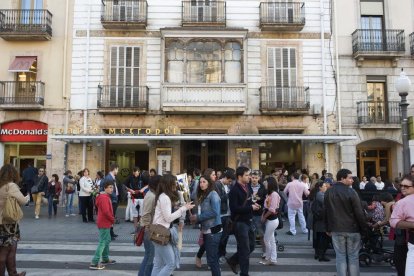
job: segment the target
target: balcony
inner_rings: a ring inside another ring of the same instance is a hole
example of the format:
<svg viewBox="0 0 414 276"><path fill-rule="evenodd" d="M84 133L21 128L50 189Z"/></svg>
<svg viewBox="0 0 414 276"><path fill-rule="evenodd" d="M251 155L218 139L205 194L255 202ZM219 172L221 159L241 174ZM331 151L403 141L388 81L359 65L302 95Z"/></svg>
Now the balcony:
<svg viewBox="0 0 414 276"><path fill-rule="evenodd" d="M229 85L225 84L189 84L185 85L181 84L165 84L163 87L162 111L169 113L185 113L189 114L194 113L203 113L214 112L214 114L240 114L244 112L246 108L246 86L242 84Z"/></svg>
<svg viewBox="0 0 414 276"><path fill-rule="evenodd" d="M219 26L226 27L226 5L225 1L182 1L182 26L211 26L215 27Z"/></svg>
<svg viewBox="0 0 414 276"><path fill-rule="evenodd" d="M395 60L399 57L403 56L405 52L405 43L404 30L386 30L364 29L358 29L352 33L352 42L353 54L354 58L361 61L365 59L391 59ZM394 65L396 66L396 62Z"/></svg>
<svg viewBox="0 0 414 276"><path fill-rule="evenodd" d="M413 57L414 55L414 32L412 33L411 33L409 37L410 37L410 52Z"/></svg>
<svg viewBox="0 0 414 276"><path fill-rule="evenodd" d="M305 24L305 4L301 2L261 2L260 5L260 29L267 31L300 31L304 28Z"/></svg>
<svg viewBox="0 0 414 276"><path fill-rule="evenodd" d="M400 102L396 101L390 101L386 102L378 101L362 101L357 103L357 112L358 124L363 128L376 128L381 127L388 128L392 127L396 128L400 128L401 121L400 110Z"/></svg>
<svg viewBox="0 0 414 276"><path fill-rule="evenodd" d="M51 39L52 35L52 14L47 10L38 10L11 9L7 10L0 10L0 37L8 41L46 41Z"/></svg>
<svg viewBox="0 0 414 276"><path fill-rule="evenodd" d="M310 108L309 91L309 87L285 87L265 86L260 88L260 94L261 100L260 105L260 109L263 114L278 114L295 115L308 114Z"/></svg>
<svg viewBox="0 0 414 276"><path fill-rule="evenodd" d="M102 85L98 85L98 100L97 105L100 113L104 113L121 114L119 113L142 114L147 113L148 107L148 100L149 90L147 86L139 86L135 87L131 86L120 86Z"/></svg>
<svg viewBox="0 0 414 276"><path fill-rule="evenodd" d="M39 81L35 82L28 82L6 81L0 81L0 109L16 109L25 110L36 109L40 109L44 106L45 83Z"/></svg>
<svg viewBox="0 0 414 276"><path fill-rule="evenodd" d="M101 21L102 24L105 29L145 29L147 25L147 20L148 6L147 1L139 0L125 0L121 1L117 0L102 0Z"/></svg>

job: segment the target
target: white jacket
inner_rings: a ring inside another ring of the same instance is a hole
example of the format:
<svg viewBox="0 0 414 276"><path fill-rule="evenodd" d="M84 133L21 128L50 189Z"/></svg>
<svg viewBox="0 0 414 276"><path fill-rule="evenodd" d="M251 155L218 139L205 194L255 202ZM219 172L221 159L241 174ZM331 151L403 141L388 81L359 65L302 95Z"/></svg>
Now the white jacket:
<svg viewBox="0 0 414 276"><path fill-rule="evenodd" d="M80 187L80 189L79 196L90 196L92 191L93 182L91 178L83 176L79 181Z"/></svg>

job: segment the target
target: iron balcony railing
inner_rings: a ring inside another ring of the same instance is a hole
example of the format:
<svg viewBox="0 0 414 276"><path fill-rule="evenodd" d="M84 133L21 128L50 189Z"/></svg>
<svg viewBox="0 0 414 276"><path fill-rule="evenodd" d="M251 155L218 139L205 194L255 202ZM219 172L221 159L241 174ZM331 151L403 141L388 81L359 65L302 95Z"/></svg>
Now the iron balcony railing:
<svg viewBox="0 0 414 276"><path fill-rule="evenodd" d="M410 51L411 55L413 55L414 57L414 32L412 33L411 33L409 37L410 37Z"/></svg>
<svg viewBox="0 0 414 276"><path fill-rule="evenodd" d="M0 105L17 105L21 106L28 105L44 105L45 83L40 81L32 82L4 81L0 81Z"/></svg>
<svg viewBox="0 0 414 276"><path fill-rule="evenodd" d="M269 86L265 86L260 88L261 97L261 101L260 106L262 111L286 111L290 110L295 111L306 111L310 109L309 91L309 87L283 87Z"/></svg>
<svg viewBox="0 0 414 276"><path fill-rule="evenodd" d="M146 26L147 22L148 6L147 1L143 0L102 0L101 21L104 23L137 23L142 24Z"/></svg>
<svg viewBox="0 0 414 276"><path fill-rule="evenodd" d="M33 34L46 33L50 36L52 36L52 14L47 10L25 9L10 9L6 10L0 10L0 35L7 33L22 34Z"/></svg>
<svg viewBox="0 0 414 276"><path fill-rule="evenodd" d="M357 103L357 110L358 124L401 124L400 107L400 102L396 101L362 101Z"/></svg>
<svg viewBox="0 0 414 276"><path fill-rule="evenodd" d="M99 85L98 88L98 104L97 102L99 108L133 108L146 109L148 106L148 100L149 90L147 86L119 86L103 85Z"/></svg>
<svg viewBox="0 0 414 276"><path fill-rule="evenodd" d="M195 25L199 24L201 25L205 24L220 25L225 25L226 21L226 2L224 1L197 0L190 1L182 1L182 25Z"/></svg>
<svg viewBox="0 0 414 276"><path fill-rule="evenodd" d="M364 29L358 29L352 33L352 39L353 53L355 54L359 52L373 53L384 52L405 52L405 43L404 30L398 30Z"/></svg>
<svg viewBox="0 0 414 276"><path fill-rule="evenodd" d="M305 24L305 4L302 2L261 2L260 5L260 25L269 24Z"/></svg>

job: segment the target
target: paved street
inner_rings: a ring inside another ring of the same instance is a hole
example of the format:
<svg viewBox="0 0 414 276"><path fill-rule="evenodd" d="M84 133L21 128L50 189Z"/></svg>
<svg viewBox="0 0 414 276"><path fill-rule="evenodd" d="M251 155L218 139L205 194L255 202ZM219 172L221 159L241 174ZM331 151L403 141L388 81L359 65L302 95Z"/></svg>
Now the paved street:
<svg viewBox="0 0 414 276"><path fill-rule="evenodd" d="M19 244L17 257L19 271L26 270L31 275L136 275L144 253L142 247L133 246L131 240L132 223L122 221L114 228L119 236L111 245L110 249L111 255L118 263L112 266L107 267L106 271L91 271L87 268L96 248L97 236L97 229L95 224L83 224L79 216L66 218L62 213L62 208L58 209L59 214L56 218L48 219L45 214L46 208L42 206L41 219L36 221L32 216L33 206L24 208L25 217L21 223L22 235L22 240ZM284 230L279 231L278 239L285 245L285 250L278 253L278 266L272 267L266 267L259 265L260 251L255 249L251 259L251 275L300 275L304 276L311 275L335 275L334 252L330 249L329 256L333 261L326 263L321 263L313 259L313 250L306 234L299 234L294 237L285 235L287 223ZM199 247L195 245L198 234L198 230L187 225L184 236L184 247L182 252L181 267L174 275L210 275L205 264L202 269L197 269L194 264L194 256ZM376 264L368 268L362 268L362 275L382 276L396 275L395 271L387 264ZM235 245L233 237L228 246L228 252L235 252ZM223 275L234 275L227 266L222 265ZM119 208L118 217L123 217L124 208ZM202 262L206 262L205 257Z"/></svg>

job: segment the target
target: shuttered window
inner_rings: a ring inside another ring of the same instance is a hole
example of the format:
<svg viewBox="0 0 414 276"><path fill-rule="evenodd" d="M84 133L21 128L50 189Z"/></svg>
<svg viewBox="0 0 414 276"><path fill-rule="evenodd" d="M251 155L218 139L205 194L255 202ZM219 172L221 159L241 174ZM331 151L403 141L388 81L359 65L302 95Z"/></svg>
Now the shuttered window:
<svg viewBox="0 0 414 276"><path fill-rule="evenodd" d="M268 86L285 87L297 86L297 71L296 52L295 48L276 48L268 48L267 59L267 68Z"/></svg>

